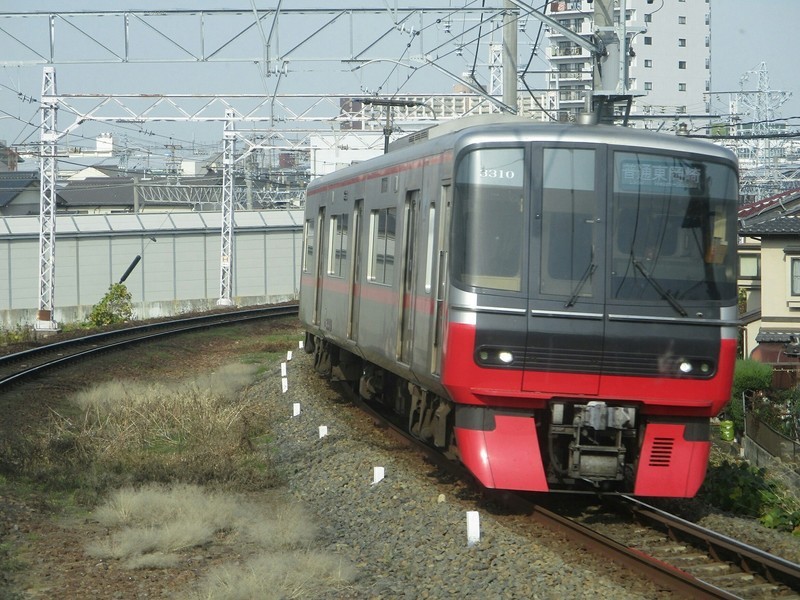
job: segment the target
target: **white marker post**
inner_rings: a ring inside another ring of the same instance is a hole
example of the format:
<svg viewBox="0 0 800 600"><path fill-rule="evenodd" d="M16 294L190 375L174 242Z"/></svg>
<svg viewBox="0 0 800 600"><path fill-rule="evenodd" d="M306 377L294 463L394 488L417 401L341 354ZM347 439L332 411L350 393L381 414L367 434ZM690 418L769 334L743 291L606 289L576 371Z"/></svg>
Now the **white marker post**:
<svg viewBox="0 0 800 600"><path fill-rule="evenodd" d="M293 402L293 417L296 417L300 415L300 404L299 402L295 402L294 404Z"/></svg>
<svg viewBox="0 0 800 600"><path fill-rule="evenodd" d="M466 515L467 517L467 542L469 548L477 544L480 540L480 524L479 513L476 511L467 511Z"/></svg>
<svg viewBox="0 0 800 600"><path fill-rule="evenodd" d="M328 430L327 426L323 425L319 427L319 437L320 439L328 435Z"/></svg>
<svg viewBox="0 0 800 600"><path fill-rule="evenodd" d="M286 362L282 362L281 365L281 375L282 377L286 377L287 375L287 371Z"/></svg>
<svg viewBox="0 0 800 600"><path fill-rule="evenodd" d="M293 354L291 350L290 350L288 351L287 352L287 356L286 360L291 362Z"/></svg>
<svg viewBox="0 0 800 600"><path fill-rule="evenodd" d="M298 347L299 349L303 349L304 347L304 341L302 340L301 339L298 343Z"/></svg>
<svg viewBox="0 0 800 600"><path fill-rule="evenodd" d="M384 467L380 466L374 467L372 486L376 484L383 480L385 474Z"/></svg>
<svg viewBox="0 0 800 600"><path fill-rule="evenodd" d="M288 391L288 378L286 377L282 377L282 392L285 393Z"/></svg>

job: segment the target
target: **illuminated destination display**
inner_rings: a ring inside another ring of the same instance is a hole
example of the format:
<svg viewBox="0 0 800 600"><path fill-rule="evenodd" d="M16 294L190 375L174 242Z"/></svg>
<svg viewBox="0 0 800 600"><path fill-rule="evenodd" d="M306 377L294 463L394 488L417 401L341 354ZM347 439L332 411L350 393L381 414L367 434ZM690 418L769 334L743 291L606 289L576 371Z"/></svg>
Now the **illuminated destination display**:
<svg viewBox="0 0 800 600"><path fill-rule="evenodd" d="M619 164L618 182L621 189L629 191L633 190L674 188L688 190L700 190L703 186L703 171L701 167L694 164L685 163L679 164L657 161L623 160Z"/></svg>

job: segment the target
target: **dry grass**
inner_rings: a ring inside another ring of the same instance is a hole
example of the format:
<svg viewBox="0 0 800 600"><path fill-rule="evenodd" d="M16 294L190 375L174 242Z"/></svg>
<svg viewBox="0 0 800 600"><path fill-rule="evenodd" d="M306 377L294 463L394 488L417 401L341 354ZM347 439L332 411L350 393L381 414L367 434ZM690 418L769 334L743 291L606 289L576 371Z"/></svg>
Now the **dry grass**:
<svg viewBox="0 0 800 600"><path fill-rule="evenodd" d="M142 574L140 582L151 581L156 596L176 592L175 597L198 599L245 598L318 598L327 587L344 596L353 575L352 568L331 555L314 551L314 526L305 511L276 492L281 480L271 460L270 432L287 418L284 409L248 388L268 370L274 371L277 357L296 344L297 326L289 322L283 329L269 328L254 335L250 325L241 332L226 331L193 336L191 344L167 344L143 354L130 354L93 363L91 375L76 369L71 378L56 377L37 392L37 402L7 403L20 418L7 420L0 441L0 483L12 477L16 487L44 497L48 506L62 506L72 501L95 509L88 520L82 508L68 530L48 526L48 540L37 548L41 560L25 565L29 582L60 580L66 587L87 592L80 597L91 597L97 586L116 591L115 597L133 597L129 570L169 570L160 578ZM65 398L73 390L84 388L92 378L117 378ZM0 570L11 569L12 561L0 544ZM203 375L175 383L178 373L204 371ZM82 529L91 544L73 544ZM115 568L92 569L99 559ZM230 359L248 363L215 368ZM0 596L8 595L0 572ZM170 383L149 383L163 378Z"/></svg>
<svg viewBox="0 0 800 600"><path fill-rule="evenodd" d="M111 381L79 393L72 399L79 410L78 418L54 414L44 441L43 462L59 469L69 467L71 471L101 474L96 485L103 488L131 483L179 481L195 483L233 484L239 487L262 488L274 484L267 453L254 451L267 433L273 416L266 403L247 399L241 392L253 379L257 366L236 364L179 384L146 383L127 381Z"/></svg>
<svg viewBox="0 0 800 600"><path fill-rule="evenodd" d="M355 578L353 568L332 555L309 551L297 551L286 553L268 552L250 560L243 565L219 567L207 576L201 587L192 598L196 600L239 600L257 598L265 600L313 598L331 587L340 589Z"/></svg>
<svg viewBox="0 0 800 600"><path fill-rule="evenodd" d="M87 553L96 558L120 560L128 568L165 568L181 564L181 552L206 545L223 535L230 545L254 547L253 556L245 564L219 566L203 578L192 596L199 599L248 598L312 598L316 589L345 584L353 579L353 569L335 557L308 549L314 538L314 529L307 514L297 505L274 494L256 502L231 493L212 492L195 485L179 484L172 486L152 485L118 490L94 512L94 518L112 531L108 538L87 547Z"/></svg>

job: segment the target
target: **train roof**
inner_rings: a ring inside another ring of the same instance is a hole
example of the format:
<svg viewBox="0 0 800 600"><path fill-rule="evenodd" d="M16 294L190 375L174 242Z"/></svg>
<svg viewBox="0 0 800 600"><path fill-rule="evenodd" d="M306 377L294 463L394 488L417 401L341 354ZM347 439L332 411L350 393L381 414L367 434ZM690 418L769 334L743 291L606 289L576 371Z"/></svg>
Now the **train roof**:
<svg viewBox="0 0 800 600"><path fill-rule="evenodd" d="M619 126L607 125L568 123L544 123L510 115L498 114L459 118L411 134L390 144L387 154L341 169L320 179L349 175L440 152L447 149L458 149L467 145L494 142L544 142L606 144L639 148L654 148L679 153L702 154L714 159L738 163L735 154L726 148L708 141L677 135Z"/></svg>

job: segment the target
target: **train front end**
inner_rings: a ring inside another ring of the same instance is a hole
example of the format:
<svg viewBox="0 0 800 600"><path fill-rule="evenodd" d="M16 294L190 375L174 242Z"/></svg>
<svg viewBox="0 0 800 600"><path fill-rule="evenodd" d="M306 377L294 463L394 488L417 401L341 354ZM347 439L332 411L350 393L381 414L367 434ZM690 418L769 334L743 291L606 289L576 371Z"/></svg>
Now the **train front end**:
<svg viewBox="0 0 800 600"><path fill-rule="evenodd" d="M441 380L455 404L455 435L461 460L486 487L534 491L585 490L632 493L643 496L694 496L704 479L710 446L709 423L729 399L736 349L736 211L738 180L736 159L727 151L710 144L675 137L599 127L565 127L538 138L511 131L505 136L465 138L457 150L448 270L447 317Z"/></svg>

